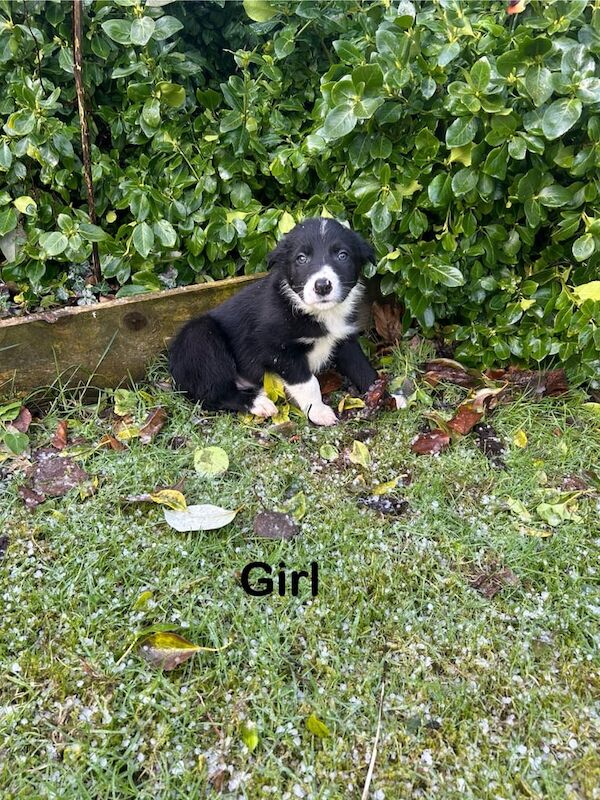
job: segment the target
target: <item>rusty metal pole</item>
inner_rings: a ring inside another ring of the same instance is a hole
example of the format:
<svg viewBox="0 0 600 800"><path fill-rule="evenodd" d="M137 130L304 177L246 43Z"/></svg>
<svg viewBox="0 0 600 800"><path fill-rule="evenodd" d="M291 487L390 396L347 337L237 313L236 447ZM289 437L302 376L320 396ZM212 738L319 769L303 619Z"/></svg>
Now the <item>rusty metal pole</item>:
<svg viewBox="0 0 600 800"><path fill-rule="evenodd" d="M96 225L96 216L92 176L90 142L88 120L85 103L85 98L82 69L82 0L73 0L72 4L73 16L73 53L74 61L73 65L79 115L84 177L87 194L89 216L92 223ZM97 283L101 281L101 270L97 242L92 242L92 269L94 277Z"/></svg>

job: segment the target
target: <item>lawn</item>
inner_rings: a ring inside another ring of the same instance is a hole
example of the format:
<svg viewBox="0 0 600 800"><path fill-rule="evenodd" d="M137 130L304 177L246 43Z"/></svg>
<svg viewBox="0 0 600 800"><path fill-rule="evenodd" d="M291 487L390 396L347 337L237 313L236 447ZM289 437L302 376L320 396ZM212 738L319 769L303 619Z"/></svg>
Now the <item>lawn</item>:
<svg viewBox="0 0 600 800"><path fill-rule="evenodd" d="M507 446L504 470L488 461L472 432L435 457L411 452L411 442L424 425L428 399L446 415L468 392L455 386L422 389L408 409L381 412L369 419L350 418L331 429L318 429L298 419L292 432L266 432L268 425L220 414L205 414L162 386L160 366L139 393L139 414L158 404L169 412L165 426L148 444L132 438L127 449L93 448L114 424L110 392L90 406L61 393L46 416L34 420L29 431L34 448L49 445L59 420L69 419L69 444L66 449L92 478L92 495L77 489L27 511L18 491L25 479L10 458L3 462L0 553L0 784L3 798L52 798L86 800L210 797L247 798L361 798L379 728L369 798L600 798L598 624L599 493L594 471L600 451L600 420L582 392L534 401L523 396L497 408L488 418ZM189 503L213 503L239 512L233 522L220 530L180 533L166 525L161 505L126 501L127 497L179 484L181 490ZM305 581L298 596L249 597L240 586L239 573L253 560L297 570L319 564L319 593L313 598ZM216 652L202 651L173 671L159 670L141 657L135 637L159 625ZM288 542L256 539L252 522L260 510L281 511L301 490L307 503L297 536ZM194 450L210 445L224 448L231 461L226 473L204 478L194 468ZM537 509L574 485L579 493L554 527L539 516ZM395 477L398 485L379 497L408 502L388 516L359 501ZM422 355L404 347L392 359L393 374L412 373ZM346 458L356 439L365 445L372 462L365 467ZM331 443L341 455L333 462L320 457L321 446Z"/></svg>

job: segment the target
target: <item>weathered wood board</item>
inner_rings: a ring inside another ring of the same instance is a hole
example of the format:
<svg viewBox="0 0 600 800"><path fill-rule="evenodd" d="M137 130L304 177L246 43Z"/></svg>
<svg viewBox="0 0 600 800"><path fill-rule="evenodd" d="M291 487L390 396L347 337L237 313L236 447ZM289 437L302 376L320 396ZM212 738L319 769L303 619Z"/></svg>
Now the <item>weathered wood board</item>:
<svg viewBox="0 0 600 800"><path fill-rule="evenodd" d="M42 387L87 385L100 388L113 387L143 378L148 364L167 348L169 341L183 323L195 315L215 306L260 276L245 276L142 295L84 307L69 307L19 318L0 321L0 398L23 394Z"/></svg>

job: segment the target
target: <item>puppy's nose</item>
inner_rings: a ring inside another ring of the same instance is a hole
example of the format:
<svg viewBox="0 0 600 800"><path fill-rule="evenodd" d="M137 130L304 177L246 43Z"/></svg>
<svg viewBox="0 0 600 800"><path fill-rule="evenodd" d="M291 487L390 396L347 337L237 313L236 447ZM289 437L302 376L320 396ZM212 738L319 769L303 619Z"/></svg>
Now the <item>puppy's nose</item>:
<svg viewBox="0 0 600 800"><path fill-rule="evenodd" d="M321 296L325 296L329 294L332 290L332 286L331 281L325 278L320 278L315 281L314 287L315 293Z"/></svg>

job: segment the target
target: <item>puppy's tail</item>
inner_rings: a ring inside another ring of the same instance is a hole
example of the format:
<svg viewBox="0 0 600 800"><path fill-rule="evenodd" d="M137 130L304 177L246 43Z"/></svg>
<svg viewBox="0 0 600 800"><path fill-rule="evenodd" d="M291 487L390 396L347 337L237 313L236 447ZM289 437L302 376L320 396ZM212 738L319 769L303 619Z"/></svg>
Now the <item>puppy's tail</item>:
<svg viewBox="0 0 600 800"><path fill-rule="evenodd" d="M217 322L209 316L205 315L196 318L187 323L178 334L169 349L169 366L176 388L185 392L190 399L201 402L205 409L214 410L249 411L258 392L255 387L239 388L237 384L239 380L236 365L225 337Z"/></svg>

